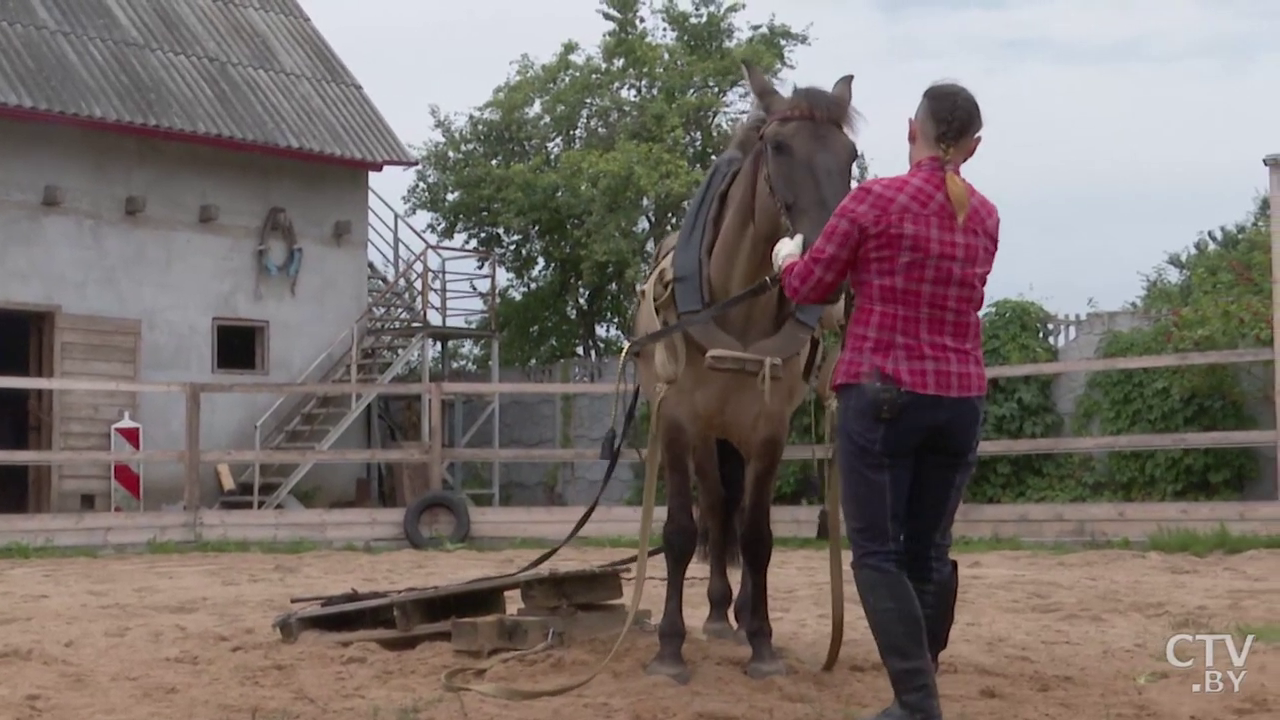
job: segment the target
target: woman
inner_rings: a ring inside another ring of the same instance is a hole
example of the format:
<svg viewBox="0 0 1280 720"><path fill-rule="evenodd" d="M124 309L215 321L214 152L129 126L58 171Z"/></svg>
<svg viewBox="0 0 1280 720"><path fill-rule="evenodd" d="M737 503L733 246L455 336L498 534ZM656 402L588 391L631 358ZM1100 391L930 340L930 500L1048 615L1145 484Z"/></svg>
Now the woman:
<svg viewBox="0 0 1280 720"><path fill-rule="evenodd" d="M959 176L959 166L972 157L980 144L981 112L973 94L957 84L938 84L927 89L907 131L910 167L906 175L868 180L850 192L807 253L800 236L781 239L772 255L785 295L798 304L824 303L849 279L856 301L832 383L838 398L837 454L854 578L867 620L894 689L895 701L874 720L935 720L942 717L935 678L938 654L945 648L954 616L957 572L950 555L952 524L966 484L975 465L986 391L979 313L998 244L997 208Z"/></svg>

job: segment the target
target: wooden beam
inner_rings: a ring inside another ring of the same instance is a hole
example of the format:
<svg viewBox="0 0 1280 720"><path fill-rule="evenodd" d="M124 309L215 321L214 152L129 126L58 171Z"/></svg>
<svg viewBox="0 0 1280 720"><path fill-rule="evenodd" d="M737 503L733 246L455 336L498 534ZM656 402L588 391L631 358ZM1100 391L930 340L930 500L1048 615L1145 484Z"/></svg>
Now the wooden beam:
<svg viewBox="0 0 1280 720"><path fill-rule="evenodd" d="M537 383L531 382L499 383L449 382L437 383L289 383L267 382L245 383L161 383L106 379L102 380L55 378L0 377L0 389L50 390L112 392L185 392L188 386L196 387L201 393L224 394L268 394L275 395L306 394L333 396L369 393L392 396L424 395L430 392L430 387L438 384L444 396L514 394L551 395L610 395L620 390L612 383ZM988 378L1019 377L1068 373L1259 362L1270 361L1276 356L1273 349L1245 349L1238 350L1117 358L1087 359L988 367Z"/></svg>
<svg viewBox="0 0 1280 720"><path fill-rule="evenodd" d="M200 506L200 446L201 424L201 396L198 386L187 387L186 394L184 503L187 510L194 513Z"/></svg>
<svg viewBox="0 0 1280 720"><path fill-rule="evenodd" d="M983 441L979 447L979 455L1041 454L1233 447L1261 447L1276 443L1276 430L1255 430L1131 435L1123 436L996 440ZM198 452L198 464L300 463L313 461L318 463L385 462L422 462L425 458L421 448L410 447L377 449L279 450L206 450ZM79 464L133 460L144 462L186 462L191 471L186 451L150 450L130 454L95 451L63 450L59 451L0 451L0 464ZM599 449L572 448L443 448L440 453L442 461L465 462L586 462L599 460ZM791 445L784 452L783 460L799 461L829 457L831 445ZM644 453L639 449L625 449L621 461L643 461Z"/></svg>
<svg viewBox="0 0 1280 720"><path fill-rule="evenodd" d="M31 546L100 547L168 541L186 543L201 539L247 542L310 542L329 543L403 542L403 508L242 511L200 510L194 513L151 511L136 513L107 513L103 512L0 516L0 544L18 543ZM1158 531L1178 528L1211 531L1224 524L1230 532L1280 535L1280 501L1242 502L1105 503L961 505L953 535L972 538L1002 537L1046 541L1073 541L1125 537L1139 540ZM472 507L472 538L560 540L582 513L583 507ZM639 507L602 505L580 533L583 538L633 537L638 533ZM818 506L775 506L770 513L776 537L812 538L816 529ZM654 523L659 527L665 518L665 508L657 508Z"/></svg>
<svg viewBox="0 0 1280 720"><path fill-rule="evenodd" d="M1280 155L1270 155L1264 158L1264 165L1268 168L1269 180L1271 275L1273 348L1275 357L1280 358ZM1280 361L1273 366L1273 384L1272 389L1275 421L1280 425ZM1276 477L1275 497L1280 500L1280 436L1278 436L1275 446Z"/></svg>

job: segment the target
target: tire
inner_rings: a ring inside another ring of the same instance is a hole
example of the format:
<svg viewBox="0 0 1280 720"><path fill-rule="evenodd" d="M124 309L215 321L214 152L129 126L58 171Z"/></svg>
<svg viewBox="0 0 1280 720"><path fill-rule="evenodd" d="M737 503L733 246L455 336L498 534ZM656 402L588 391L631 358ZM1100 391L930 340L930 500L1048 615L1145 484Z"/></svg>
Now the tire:
<svg viewBox="0 0 1280 720"><path fill-rule="evenodd" d="M464 498L455 493L443 491L434 491L426 494L409 505L404 516L403 527L405 536L410 545L418 549L431 549L438 548L446 544L462 544L470 535L470 518L467 504ZM424 535L421 526L421 518L428 510L440 508L449 512L454 517L454 528L447 538Z"/></svg>

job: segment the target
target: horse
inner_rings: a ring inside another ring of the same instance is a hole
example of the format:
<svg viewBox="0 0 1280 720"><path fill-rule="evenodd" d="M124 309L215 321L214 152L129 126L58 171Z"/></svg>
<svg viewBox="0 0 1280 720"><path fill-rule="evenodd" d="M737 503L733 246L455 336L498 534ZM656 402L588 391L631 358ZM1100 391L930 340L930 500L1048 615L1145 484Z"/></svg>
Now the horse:
<svg viewBox="0 0 1280 720"><path fill-rule="evenodd" d="M752 652L744 671L755 680L787 672L773 645L767 597L767 574L773 547L770 513L777 473L787 442L791 417L802 402L815 372L829 376L832 357L823 362L818 330L840 325L842 303L794 307L775 286L715 318L636 351L636 376L651 410L650 419L665 481L667 515L661 532L668 578L663 613L658 629L659 648L644 672L687 684L692 674L682 654L686 633L683 612L684 579L695 553L710 564L709 612L702 630L709 638L744 640ZM853 138L858 113L851 103L852 74L839 78L830 90L800 86L785 96L751 63L742 66L755 105L694 195L680 230L660 241L640 297L630 337L638 338L743 292L771 274L771 248L781 236L799 231L812 243L849 190L858 150ZM727 569L741 564L742 574L736 603ZM697 518L694 513L693 478L697 479ZM736 629L728 621L732 604Z"/></svg>

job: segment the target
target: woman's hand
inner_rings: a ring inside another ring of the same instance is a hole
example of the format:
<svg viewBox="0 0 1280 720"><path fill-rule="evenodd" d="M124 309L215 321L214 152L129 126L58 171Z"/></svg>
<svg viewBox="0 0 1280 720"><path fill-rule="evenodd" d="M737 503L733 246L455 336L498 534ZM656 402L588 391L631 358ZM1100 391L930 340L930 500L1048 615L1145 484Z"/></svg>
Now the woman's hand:
<svg viewBox="0 0 1280 720"><path fill-rule="evenodd" d="M772 264L775 272L779 272L786 266L799 259L803 251L804 236L800 234L781 238L775 245L771 253Z"/></svg>

